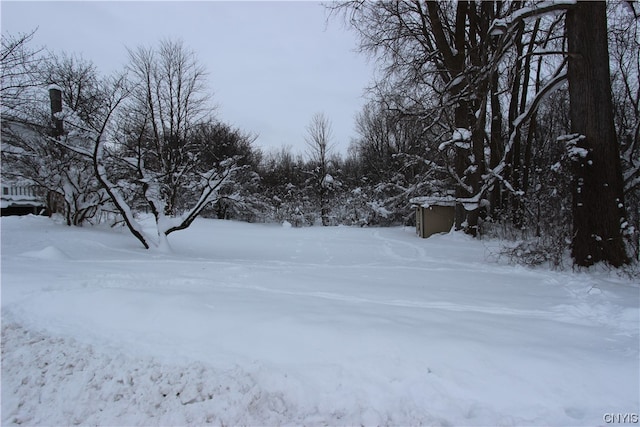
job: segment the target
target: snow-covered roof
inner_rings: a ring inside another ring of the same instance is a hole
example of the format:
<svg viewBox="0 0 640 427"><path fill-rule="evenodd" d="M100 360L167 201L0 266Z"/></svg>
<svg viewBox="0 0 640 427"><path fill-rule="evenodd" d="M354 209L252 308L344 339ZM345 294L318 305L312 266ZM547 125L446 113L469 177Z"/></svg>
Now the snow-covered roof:
<svg viewBox="0 0 640 427"><path fill-rule="evenodd" d="M4 199L0 201L0 208L5 209L11 207L17 208L18 207L39 207L44 205L43 201L33 200L28 200L12 201Z"/></svg>
<svg viewBox="0 0 640 427"><path fill-rule="evenodd" d="M479 201L474 198L456 198L452 196L423 196L410 199L410 203L415 207L422 207L427 208L433 206L449 206L453 207L457 204L462 204L465 210L470 211L477 209L479 206L483 205L483 201Z"/></svg>
<svg viewBox="0 0 640 427"><path fill-rule="evenodd" d="M415 206L427 207L434 206L455 206L456 202L456 198L452 196L422 196L410 199L410 203Z"/></svg>

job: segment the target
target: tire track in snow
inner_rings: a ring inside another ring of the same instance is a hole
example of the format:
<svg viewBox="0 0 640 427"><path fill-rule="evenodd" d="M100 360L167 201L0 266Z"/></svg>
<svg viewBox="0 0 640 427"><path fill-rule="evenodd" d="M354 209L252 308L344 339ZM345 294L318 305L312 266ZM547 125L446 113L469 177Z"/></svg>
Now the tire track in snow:
<svg viewBox="0 0 640 427"><path fill-rule="evenodd" d="M511 316L523 316L537 318L547 318L553 315L553 312L541 310L533 310L517 309L495 306L485 306L458 304L440 301L427 302L423 301L393 300L385 301L326 292L303 292L269 288L256 285L228 284L218 286L246 290L253 290L267 293L300 297L315 298L357 304L367 304L407 308L426 309L432 309L456 312L473 312L487 314Z"/></svg>
<svg viewBox="0 0 640 427"><path fill-rule="evenodd" d="M452 257L446 257L441 253L437 253L435 257L426 249L424 243L426 241L420 238L419 243L413 243L396 238L382 236L387 230L382 231L377 230L372 233L372 237L383 244L382 252L386 255L391 258L405 263L401 268L415 268L433 271L453 271L484 272L501 273L501 266L497 264L489 264L477 261L472 263L468 261L460 261ZM403 247L412 251L412 256L407 256L405 251L401 251L396 248ZM406 263L416 263L421 263L425 267L406 266Z"/></svg>
<svg viewBox="0 0 640 427"><path fill-rule="evenodd" d="M383 237L379 230L375 230L372 234L373 238L383 243L383 248L382 250L385 255L393 259L401 261L413 261L426 260L429 258L423 247L399 240L387 237ZM413 253L413 257L409 258L396 249L393 248L399 245L410 249Z"/></svg>

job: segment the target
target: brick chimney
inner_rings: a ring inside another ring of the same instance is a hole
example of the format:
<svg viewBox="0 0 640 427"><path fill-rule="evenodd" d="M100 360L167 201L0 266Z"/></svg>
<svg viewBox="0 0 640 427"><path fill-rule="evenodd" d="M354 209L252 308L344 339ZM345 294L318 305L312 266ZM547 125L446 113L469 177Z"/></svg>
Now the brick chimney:
<svg viewBox="0 0 640 427"><path fill-rule="evenodd" d="M57 117L57 113L62 113L62 93L59 87L55 86L51 86L49 89L49 93L51 109L51 114L52 126L53 128L52 133L55 138L60 138L63 134L63 120Z"/></svg>

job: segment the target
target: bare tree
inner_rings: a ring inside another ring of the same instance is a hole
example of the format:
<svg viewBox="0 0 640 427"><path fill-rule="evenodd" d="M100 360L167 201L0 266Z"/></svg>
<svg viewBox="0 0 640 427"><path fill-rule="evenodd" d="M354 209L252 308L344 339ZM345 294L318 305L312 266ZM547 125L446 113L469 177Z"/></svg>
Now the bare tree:
<svg viewBox="0 0 640 427"><path fill-rule="evenodd" d="M0 61L1 79L0 94L2 102L0 107L4 120L24 118L25 108L29 108L32 104L35 96L33 89L43 85L39 77L40 65L45 58L42 54L43 49L32 48L30 45L36 30L29 33L14 36L6 34L1 37Z"/></svg>
<svg viewBox="0 0 640 427"><path fill-rule="evenodd" d="M621 8L617 5L608 5L609 42L610 48L612 83L612 91L618 140L620 147L623 172L625 198L629 223L634 226L624 229L625 236L629 238L632 253L636 259L640 261L640 20L638 20L632 3L626 3L627 8Z"/></svg>
<svg viewBox="0 0 640 427"><path fill-rule="evenodd" d="M379 103L370 101L356 117L357 138L353 140L352 146L362 163L362 172L373 186L371 190L381 202L379 204L387 209L389 213L386 218L404 222L415 212L408 202L411 198L428 194L437 194L446 193L454 186L448 169L442 166L443 162L441 158L444 153L429 145L439 136L426 126L420 117L385 108Z"/></svg>
<svg viewBox="0 0 640 427"><path fill-rule="evenodd" d="M202 142L202 127L212 120L206 88L205 71L192 52L185 48L180 42L164 41L155 49L142 48L131 50L129 70L132 75L131 96L121 109L109 137L111 144L105 144L105 138L97 137L92 155L97 176L126 220L131 231L146 248L169 249L167 236L173 232L189 227L206 206L222 197L221 190L231 183L236 173L244 167L238 164L239 156L233 156L213 162L207 155L207 144L216 144L214 140ZM156 227L155 236L147 234L135 220L132 205L141 199L154 215Z"/></svg>
<svg viewBox="0 0 640 427"><path fill-rule="evenodd" d="M323 226L329 225L330 203L330 195L335 183L334 177L330 173L330 159L332 148L331 140L333 137L331 124L328 118L322 113L315 113L307 127L306 126L307 135L305 140L308 148L308 154L311 165L314 169L310 172L311 176L311 187L317 196L321 214L321 218Z"/></svg>
<svg viewBox="0 0 640 427"><path fill-rule="evenodd" d="M204 67L198 62L194 53L185 48L181 42L164 40L157 49L141 48L130 50L130 68L135 82L134 97L131 113L138 117L140 135L139 142L151 156L145 159L146 170L155 170L154 182L157 184L160 198L155 197L148 200L153 213L173 215L177 213L177 201L181 184L181 179L189 166L188 154L190 150L189 137L196 125L207 120L212 110L208 106L208 94L206 90L206 75Z"/></svg>

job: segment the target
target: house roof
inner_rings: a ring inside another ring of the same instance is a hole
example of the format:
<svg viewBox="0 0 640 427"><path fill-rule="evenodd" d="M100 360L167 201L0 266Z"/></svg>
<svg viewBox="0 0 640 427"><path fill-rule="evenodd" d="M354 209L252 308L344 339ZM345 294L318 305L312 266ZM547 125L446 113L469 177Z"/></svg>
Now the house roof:
<svg viewBox="0 0 640 427"><path fill-rule="evenodd" d="M7 199L3 197L0 201L0 208L4 209L12 207L38 207L44 205L43 201L34 199L25 200L23 199L19 200L15 200Z"/></svg>

